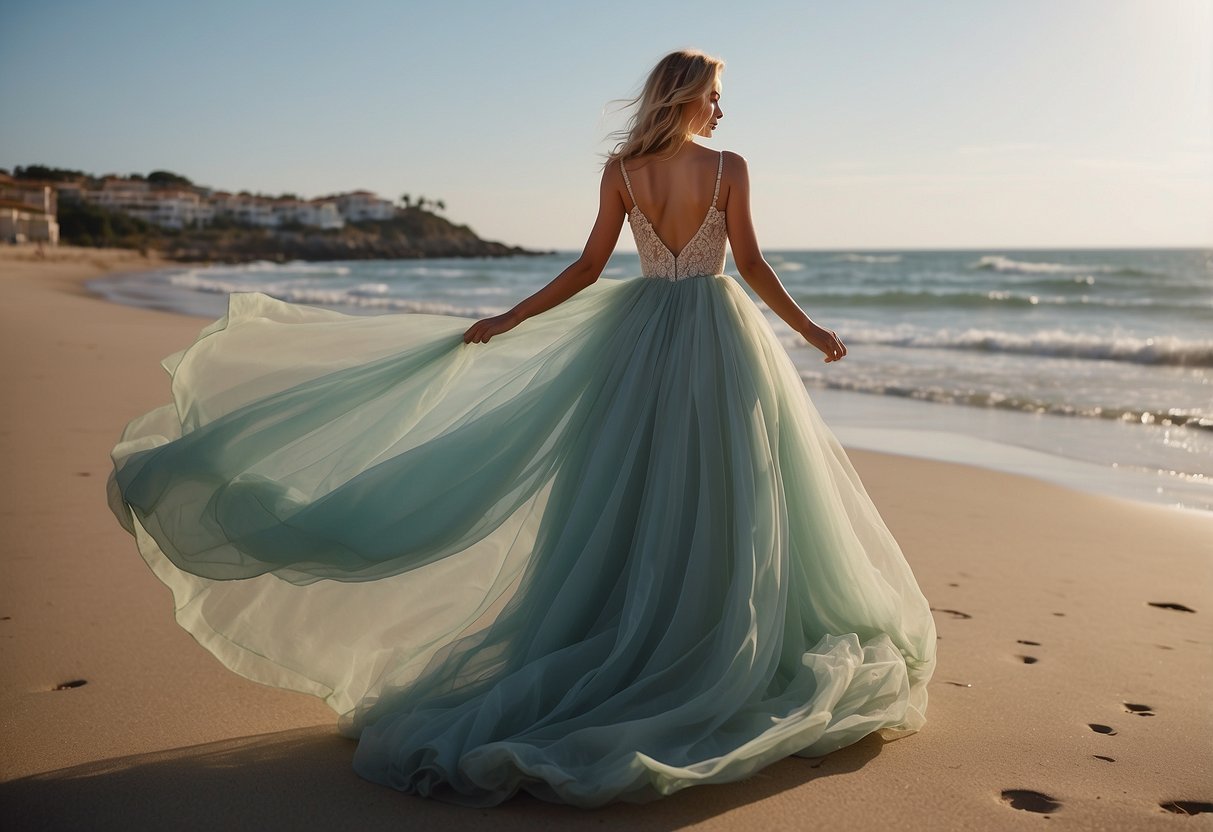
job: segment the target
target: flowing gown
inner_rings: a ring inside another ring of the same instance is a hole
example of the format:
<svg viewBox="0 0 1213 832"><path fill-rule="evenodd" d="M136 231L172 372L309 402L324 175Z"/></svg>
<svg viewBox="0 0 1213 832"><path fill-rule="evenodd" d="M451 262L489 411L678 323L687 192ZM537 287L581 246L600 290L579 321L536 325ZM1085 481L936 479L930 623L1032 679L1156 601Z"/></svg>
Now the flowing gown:
<svg viewBox="0 0 1213 832"><path fill-rule="evenodd" d="M406 792L466 806L495 806L522 789L545 801L592 808L612 801L647 802L691 786L740 780L786 755L821 756L878 731L888 740L922 728L936 649L936 625L909 565L762 312L724 268L727 233L719 196L721 156L712 205L693 239L675 256L634 202L629 217L644 274L624 279L601 278L563 303L482 344L462 342L471 318L413 313L359 316L279 301L259 292L232 293L226 315L202 329L193 344L161 361L171 380L172 402L130 421L113 451L108 504L152 570L172 591L178 623L231 670L255 681L321 697L335 710L340 734L358 740L352 763L360 777Z"/></svg>

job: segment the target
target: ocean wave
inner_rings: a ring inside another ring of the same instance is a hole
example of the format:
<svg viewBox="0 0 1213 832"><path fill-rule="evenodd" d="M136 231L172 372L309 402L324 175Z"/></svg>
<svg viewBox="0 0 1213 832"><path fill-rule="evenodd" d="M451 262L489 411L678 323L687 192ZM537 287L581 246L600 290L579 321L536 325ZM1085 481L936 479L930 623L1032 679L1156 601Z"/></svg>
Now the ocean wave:
<svg viewBox="0 0 1213 832"><path fill-rule="evenodd" d="M387 295L390 291L390 287L387 283L379 282L374 283L365 283L342 290L353 297L379 297Z"/></svg>
<svg viewBox="0 0 1213 832"><path fill-rule="evenodd" d="M1058 329L1022 334L996 330L972 328L961 331L939 330L932 332L891 332L885 329L854 327L840 333L845 342L922 349L945 349L1067 358L1087 360L1105 360L1154 365L1190 367L1213 367L1213 340L1195 341L1166 336L1140 338L1131 336L1107 337L1074 334ZM803 347L805 342L799 335L780 338L787 347Z"/></svg>
<svg viewBox="0 0 1213 832"><path fill-rule="evenodd" d="M1149 275L1154 273L1144 270L1120 267L1109 265L1093 265L1019 261L1000 255L989 255L981 257L970 269L1032 274L1103 273L1130 275Z"/></svg>
<svg viewBox="0 0 1213 832"><path fill-rule="evenodd" d="M1093 275L1087 274L1073 275L1069 280L1060 281L1056 279L1030 279L1018 281L1014 284L1019 288L1034 287L1052 289L1056 291L1073 290L1080 290L1086 287L1095 285L1097 281Z"/></svg>
<svg viewBox="0 0 1213 832"><path fill-rule="evenodd" d="M1003 307L1062 306L1161 311L1192 310L1193 304L1176 305L1160 303L1151 298L1124 298L1102 297L1086 294L1078 296L1051 295L1018 292L1004 289L981 291L942 291L930 289L910 290L895 289L863 292L842 290L834 292L808 292L791 287L795 297L799 302L856 306L915 307L919 306L969 308L996 306Z"/></svg>
<svg viewBox="0 0 1213 832"><path fill-rule="evenodd" d="M225 266L211 266L206 269L209 273L218 274L238 274L247 273L252 274L281 273L288 275L320 274L345 276L350 274L350 267L333 265L331 262L319 263L308 261L291 261L282 263L271 261L260 260L242 264Z"/></svg>
<svg viewBox="0 0 1213 832"><path fill-rule="evenodd" d="M404 274L411 277L419 276L430 277L453 278L465 277L469 275L469 270L460 268L427 266L414 266L403 270Z"/></svg>
<svg viewBox="0 0 1213 832"><path fill-rule="evenodd" d="M1200 430L1213 431L1213 415L1196 411L1185 411L1174 409L1164 411L1092 406L1084 407L1056 401L1047 401L1024 396L1009 395L993 391L950 390L939 387L926 388L868 379L840 378L810 370L801 370L800 377L808 384L824 388L854 392L910 398L938 403L993 408L1026 412L1102 419L1163 426L1179 426Z"/></svg>
<svg viewBox="0 0 1213 832"><path fill-rule="evenodd" d="M836 261L862 263L893 263L900 262L903 256L899 255L868 255L852 253L842 253L831 258Z"/></svg>
<svg viewBox="0 0 1213 832"><path fill-rule="evenodd" d="M386 284L370 283L348 288L328 288L294 285L288 281L252 284L205 277L191 271L170 276L169 281L174 285L201 292L221 294L256 291L287 302L328 306L338 306L398 312L444 315L479 319L500 314L509 307L466 306L434 301L420 301L384 295Z"/></svg>

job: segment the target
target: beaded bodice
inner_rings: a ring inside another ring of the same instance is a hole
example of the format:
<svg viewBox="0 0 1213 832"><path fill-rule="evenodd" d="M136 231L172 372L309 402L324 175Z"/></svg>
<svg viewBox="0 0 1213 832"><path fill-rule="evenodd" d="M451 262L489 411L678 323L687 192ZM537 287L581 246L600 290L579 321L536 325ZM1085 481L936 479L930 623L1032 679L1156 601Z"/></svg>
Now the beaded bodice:
<svg viewBox="0 0 1213 832"><path fill-rule="evenodd" d="M727 236L725 213L716 208L724 154L720 153L718 168L712 202L702 223L693 236L676 255L658 237L651 223L636 203L626 168L620 163L621 171L633 205L628 217L640 259L642 273L645 278L659 278L674 281L694 276L723 274Z"/></svg>

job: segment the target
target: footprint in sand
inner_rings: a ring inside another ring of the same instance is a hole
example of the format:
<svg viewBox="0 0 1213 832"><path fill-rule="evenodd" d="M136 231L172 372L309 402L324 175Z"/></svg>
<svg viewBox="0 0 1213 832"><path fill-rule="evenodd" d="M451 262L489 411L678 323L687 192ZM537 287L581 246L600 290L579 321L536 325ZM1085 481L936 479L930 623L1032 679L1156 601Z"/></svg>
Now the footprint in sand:
<svg viewBox="0 0 1213 832"><path fill-rule="evenodd" d="M1150 606L1184 612L1195 613L1195 610L1182 604L1171 602L1147 602Z"/></svg>
<svg viewBox="0 0 1213 832"><path fill-rule="evenodd" d="M1014 789L1006 789L1001 792L1001 799L1013 808L1021 810L1044 814L1050 814L1060 809L1062 804L1057 800L1046 794L1032 790Z"/></svg>
<svg viewBox="0 0 1213 832"><path fill-rule="evenodd" d="M1095 732L1107 735L1116 735L1117 733L1115 729L1107 725L1091 723L1087 726Z"/></svg>
<svg viewBox="0 0 1213 832"><path fill-rule="evenodd" d="M1016 658L1021 659L1023 663L1028 664L1032 664L1037 662L1038 660L1036 657L1028 655L1020 654L1016 654Z"/></svg>
<svg viewBox="0 0 1213 832"><path fill-rule="evenodd" d="M973 615L956 610L948 609L943 609L931 607L932 611L951 614L954 618L971 619Z"/></svg>
<svg viewBox="0 0 1213 832"><path fill-rule="evenodd" d="M1150 706L1142 704L1124 703L1123 704L1127 712L1142 716L1154 716L1155 714Z"/></svg>
<svg viewBox="0 0 1213 832"><path fill-rule="evenodd" d="M1101 755L1091 755L1096 759L1097 759L1109 762L1115 762L1115 759L1109 756Z"/></svg>
<svg viewBox="0 0 1213 832"><path fill-rule="evenodd" d="M1204 813L1213 813L1213 802L1201 801L1181 801L1170 801L1159 804L1162 809L1177 814L1192 815Z"/></svg>
<svg viewBox="0 0 1213 832"><path fill-rule="evenodd" d="M87 681L82 679L76 679L58 685L52 690L62 690L80 687L88 683Z"/></svg>
<svg viewBox="0 0 1213 832"><path fill-rule="evenodd" d="M1042 644L1039 642L1030 640L1018 639L1016 643L1033 646L1039 646Z"/></svg>

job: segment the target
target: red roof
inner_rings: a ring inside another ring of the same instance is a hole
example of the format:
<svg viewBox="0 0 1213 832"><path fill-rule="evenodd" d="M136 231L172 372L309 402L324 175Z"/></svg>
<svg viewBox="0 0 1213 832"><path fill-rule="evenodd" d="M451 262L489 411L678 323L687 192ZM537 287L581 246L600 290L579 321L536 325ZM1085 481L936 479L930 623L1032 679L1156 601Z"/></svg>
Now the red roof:
<svg viewBox="0 0 1213 832"><path fill-rule="evenodd" d="M12 180L5 183L5 187L15 188L32 191L41 191L46 187L54 185L56 183L26 180Z"/></svg>
<svg viewBox="0 0 1213 832"><path fill-rule="evenodd" d="M39 208L23 202L12 200L0 199L0 208L15 208L29 213L40 214L48 214Z"/></svg>

